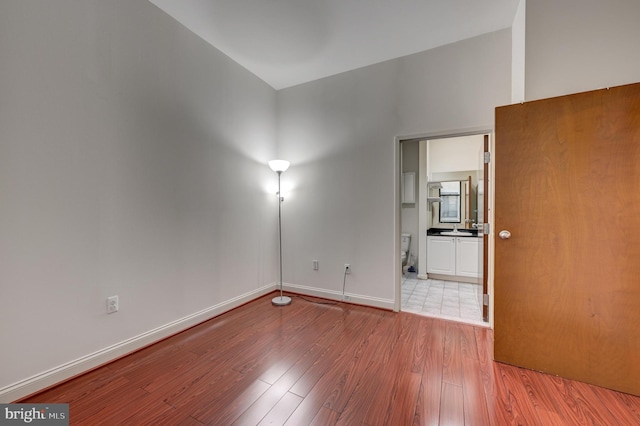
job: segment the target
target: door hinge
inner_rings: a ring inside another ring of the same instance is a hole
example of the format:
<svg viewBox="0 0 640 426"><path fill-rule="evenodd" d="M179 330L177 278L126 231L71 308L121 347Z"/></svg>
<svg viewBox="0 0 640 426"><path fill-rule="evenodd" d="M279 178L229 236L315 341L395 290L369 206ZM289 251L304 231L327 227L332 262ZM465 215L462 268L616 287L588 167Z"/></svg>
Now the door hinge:
<svg viewBox="0 0 640 426"><path fill-rule="evenodd" d="M489 295L487 294L483 294L483 305L485 306L489 306Z"/></svg>
<svg viewBox="0 0 640 426"><path fill-rule="evenodd" d="M490 233L490 223L483 223L482 226L482 231L484 235L489 235Z"/></svg>
<svg viewBox="0 0 640 426"><path fill-rule="evenodd" d="M484 152L484 162L485 164L489 164L491 159L491 153L489 152Z"/></svg>

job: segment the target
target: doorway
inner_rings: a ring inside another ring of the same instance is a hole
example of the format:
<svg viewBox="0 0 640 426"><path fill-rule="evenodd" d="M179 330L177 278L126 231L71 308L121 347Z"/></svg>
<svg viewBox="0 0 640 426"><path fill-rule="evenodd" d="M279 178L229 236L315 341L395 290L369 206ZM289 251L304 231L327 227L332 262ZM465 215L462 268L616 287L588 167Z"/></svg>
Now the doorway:
<svg viewBox="0 0 640 426"><path fill-rule="evenodd" d="M399 140L399 171L400 193L399 206L401 250L399 289L396 293L399 298L399 310L477 325L489 326L487 311L483 306L488 303L488 293L485 263L488 252L485 248L483 206L488 205L485 201L485 139L489 140L487 131L462 134L435 136ZM405 244L408 236L411 243Z"/></svg>

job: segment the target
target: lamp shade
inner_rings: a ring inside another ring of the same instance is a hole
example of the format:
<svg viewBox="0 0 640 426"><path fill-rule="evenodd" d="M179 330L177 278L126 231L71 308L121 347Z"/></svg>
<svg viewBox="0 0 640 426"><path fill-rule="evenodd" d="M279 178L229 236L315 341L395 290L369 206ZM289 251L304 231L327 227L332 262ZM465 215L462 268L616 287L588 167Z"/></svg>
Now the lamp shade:
<svg viewBox="0 0 640 426"><path fill-rule="evenodd" d="M272 160L268 162L270 168L275 172L282 172L286 171L289 167L290 164L289 161L283 160Z"/></svg>

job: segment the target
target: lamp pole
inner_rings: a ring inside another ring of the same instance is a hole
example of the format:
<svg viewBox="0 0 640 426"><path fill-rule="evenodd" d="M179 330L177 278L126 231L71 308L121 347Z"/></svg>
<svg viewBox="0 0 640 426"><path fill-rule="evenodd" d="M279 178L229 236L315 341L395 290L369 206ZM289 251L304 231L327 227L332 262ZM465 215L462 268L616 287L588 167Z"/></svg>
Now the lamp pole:
<svg viewBox="0 0 640 426"><path fill-rule="evenodd" d="M282 237L281 214L282 197L281 194L281 177L282 171L277 171L278 179L278 219L279 241L279 274L280 294L280 298L283 299L283 293L282 262Z"/></svg>
<svg viewBox="0 0 640 426"><path fill-rule="evenodd" d="M278 214L279 252L279 276L280 296L274 297L272 300L272 304L278 306L283 306L287 305L291 303L291 298L283 295L283 282L282 273L283 269L282 262L282 228L281 207L283 199L281 192L281 175L284 170L277 168L273 170L278 174ZM285 171L288 166L288 161L285 167ZM274 168L270 163L272 169Z"/></svg>

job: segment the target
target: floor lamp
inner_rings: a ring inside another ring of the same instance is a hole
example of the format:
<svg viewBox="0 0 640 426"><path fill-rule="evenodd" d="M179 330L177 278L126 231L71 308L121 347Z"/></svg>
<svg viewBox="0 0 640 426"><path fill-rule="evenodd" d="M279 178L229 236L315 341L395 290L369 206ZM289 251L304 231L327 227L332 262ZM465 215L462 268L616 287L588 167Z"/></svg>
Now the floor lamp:
<svg viewBox="0 0 640 426"><path fill-rule="evenodd" d="M284 306L291 303L291 298L283 295L282 264L282 238L281 215L281 206L284 199L281 194L281 181L280 183L281 174L288 169L290 163L285 160L272 160L268 163L270 168L278 174L278 221L279 243L279 278L280 296L274 297L272 300L272 304L278 306Z"/></svg>

